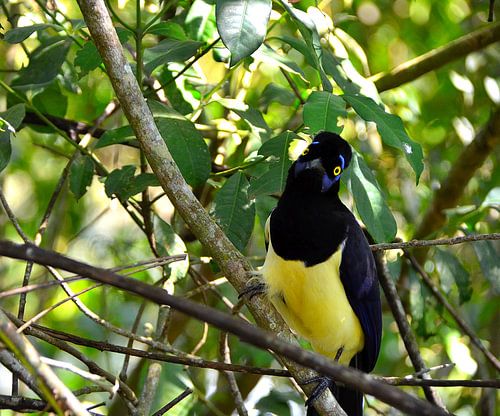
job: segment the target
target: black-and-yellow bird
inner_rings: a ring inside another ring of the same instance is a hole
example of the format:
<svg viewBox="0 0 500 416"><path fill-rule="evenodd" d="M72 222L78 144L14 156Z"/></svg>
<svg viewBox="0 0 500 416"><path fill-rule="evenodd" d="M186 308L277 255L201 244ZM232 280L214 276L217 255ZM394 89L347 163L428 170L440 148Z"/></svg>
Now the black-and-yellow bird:
<svg viewBox="0 0 500 416"><path fill-rule="evenodd" d="M378 280L374 259L364 233L353 215L338 197L339 181L352 156L350 145L335 133L323 132L314 137L313 141L290 168L285 189L266 226L266 236L268 240L268 251L262 271L270 300L291 328L310 342L314 350L345 365L350 365L368 373L374 368L379 353L381 337L381 309ZM362 414L363 401L361 392L338 386L332 389L340 405L350 416ZM310 415L314 412L310 405Z"/></svg>

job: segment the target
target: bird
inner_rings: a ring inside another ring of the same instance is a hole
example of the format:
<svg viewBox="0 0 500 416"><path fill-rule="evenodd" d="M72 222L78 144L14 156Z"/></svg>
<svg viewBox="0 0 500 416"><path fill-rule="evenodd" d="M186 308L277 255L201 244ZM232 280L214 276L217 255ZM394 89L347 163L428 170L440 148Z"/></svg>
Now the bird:
<svg viewBox="0 0 500 416"><path fill-rule="evenodd" d="M344 365L351 366L366 372L372 371L379 355L382 331L381 303L375 262L366 237L361 227L352 213L339 199L340 178L352 159L352 150L348 142L333 132L320 132L290 167L284 191L267 221L265 228L267 251L264 263L260 271L267 296L292 330L307 340L315 351ZM319 383L308 403L308 415L317 414L311 403L325 388L330 387L340 405L349 416L363 415L363 395L356 390L330 383Z"/></svg>

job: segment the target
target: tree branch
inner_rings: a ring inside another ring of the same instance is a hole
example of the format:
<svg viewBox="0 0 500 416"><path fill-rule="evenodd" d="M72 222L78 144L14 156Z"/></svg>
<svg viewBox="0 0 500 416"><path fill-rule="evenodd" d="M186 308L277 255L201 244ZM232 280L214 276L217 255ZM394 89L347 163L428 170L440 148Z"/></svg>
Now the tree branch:
<svg viewBox="0 0 500 416"><path fill-rule="evenodd" d="M428 209L422 221L415 232L415 238L419 239L428 236L433 232L440 229L446 221L446 217L443 211L449 208L455 207L463 193L469 181L476 171L484 162L488 156L500 141L500 109L497 109L491 116L489 121L485 128L480 131L469 145L463 149L457 160L453 164L448 176L443 182L441 186L434 194L432 205Z"/></svg>
<svg viewBox="0 0 500 416"><path fill-rule="evenodd" d="M490 24L481 29L475 31L459 38L400 65L390 71L377 74L369 79L374 82L379 92L385 91L399 86L403 84L414 80L422 75L439 68L474 51L479 50L491 44L500 40L500 23Z"/></svg>
<svg viewBox="0 0 500 416"><path fill-rule="evenodd" d="M155 174L168 197L193 233L205 247L207 247L225 275L239 293L244 289L247 279L247 272L251 267L243 256L237 250L220 228L211 218L193 194L183 178L156 126L152 116L124 54L111 20L102 0L78 0L79 5L90 32L106 67L108 75L124 112ZM248 304L250 310L260 327L270 329L284 339L294 343L294 337L281 317L265 298L255 296ZM315 401L315 407L321 414L328 415L338 414L330 410L339 406L328 391L320 400ZM284 362L299 382L307 380L318 375L311 371L301 368L288 359ZM311 393L314 387L310 385L303 387L305 391Z"/></svg>
<svg viewBox="0 0 500 416"><path fill-rule="evenodd" d="M256 327L213 308L171 295L163 289L99 268L74 260L57 253L45 250L31 244L18 245L7 241L0 241L0 255L25 260L29 260L39 264L50 265L71 272L86 276L96 281L122 289L161 305L167 305L199 320L236 335L243 341L263 349L270 349L290 361L294 361L302 366L312 368L333 379L363 392L374 396L398 409L409 414L419 416L423 413L430 416L437 415L447 415L447 412L402 391L378 381L373 377L353 368L342 366L318 354L303 349L281 339L274 334Z"/></svg>

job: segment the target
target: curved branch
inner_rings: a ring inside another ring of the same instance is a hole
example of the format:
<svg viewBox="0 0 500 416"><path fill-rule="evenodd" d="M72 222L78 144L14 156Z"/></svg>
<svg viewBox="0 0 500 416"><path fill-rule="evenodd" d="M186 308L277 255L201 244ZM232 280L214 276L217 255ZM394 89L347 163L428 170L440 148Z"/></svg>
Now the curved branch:
<svg viewBox="0 0 500 416"><path fill-rule="evenodd" d="M377 74L370 78L375 84L379 92L385 91L399 86L403 84L414 80L424 74L437 69L455 60L465 56L470 53L481 49L500 40L500 22L495 24L490 24L483 28L461 37L445 45L430 51L422 55L400 65L390 71Z"/></svg>

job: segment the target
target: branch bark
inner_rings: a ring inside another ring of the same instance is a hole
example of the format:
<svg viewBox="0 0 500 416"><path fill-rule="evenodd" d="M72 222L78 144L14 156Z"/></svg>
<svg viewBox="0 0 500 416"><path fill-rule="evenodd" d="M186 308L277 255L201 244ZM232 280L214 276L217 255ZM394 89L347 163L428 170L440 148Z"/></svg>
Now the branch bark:
<svg viewBox="0 0 500 416"><path fill-rule="evenodd" d="M474 51L479 50L491 44L500 40L500 22L494 24L490 24L483 28L461 37L445 45L430 51L422 55L400 65L390 71L377 74L370 78L375 84L379 92L385 91L399 86L403 84L414 80L424 74L439 68Z"/></svg>
<svg viewBox="0 0 500 416"><path fill-rule="evenodd" d="M252 268L223 232L211 218L193 194L184 180L155 124L151 113L146 103L130 67L126 59L109 15L102 0L78 0L79 5L89 30L103 60L111 82L124 112L149 162L163 189L181 216L194 234L204 246L208 248L213 257L235 289L240 292L244 289L247 278L247 272ZM290 342L296 342L290 330L279 315L264 297L255 297L247 304L259 326L272 330L276 334ZM340 408L331 394L327 392L314 405L321 415L338 415L339 412L330 410ZM301 368L286 358L284 362L299 383L318 375L310 370ZM309 394L313 391L313 385L303 385L304 390Z"/></svg>
<svg viewBox="0 0 500 416"><path fill-rule="evenodd" d="M0 241L0 255L25 260L29 260L42 265L50 265L74 273L86 276L96 281L122 289L161 305L167 305L199 320L236 335L243 341L260 348L272 350L290 362L295 362L301 366L313 369L346 385L376 397L394 407L409 414L419 416L423 413L429 416L448 415L447 412L424 401L377 380L373 377L353 368L343 366L330 360L323 356L303 349L279 338L273 333L263 330L216 309L168 294L165 290L147 284L138 280L125 277L105 269L95 267L69 258L57 253L45 250L31 244L18 245L7 241Z"/></svg>

